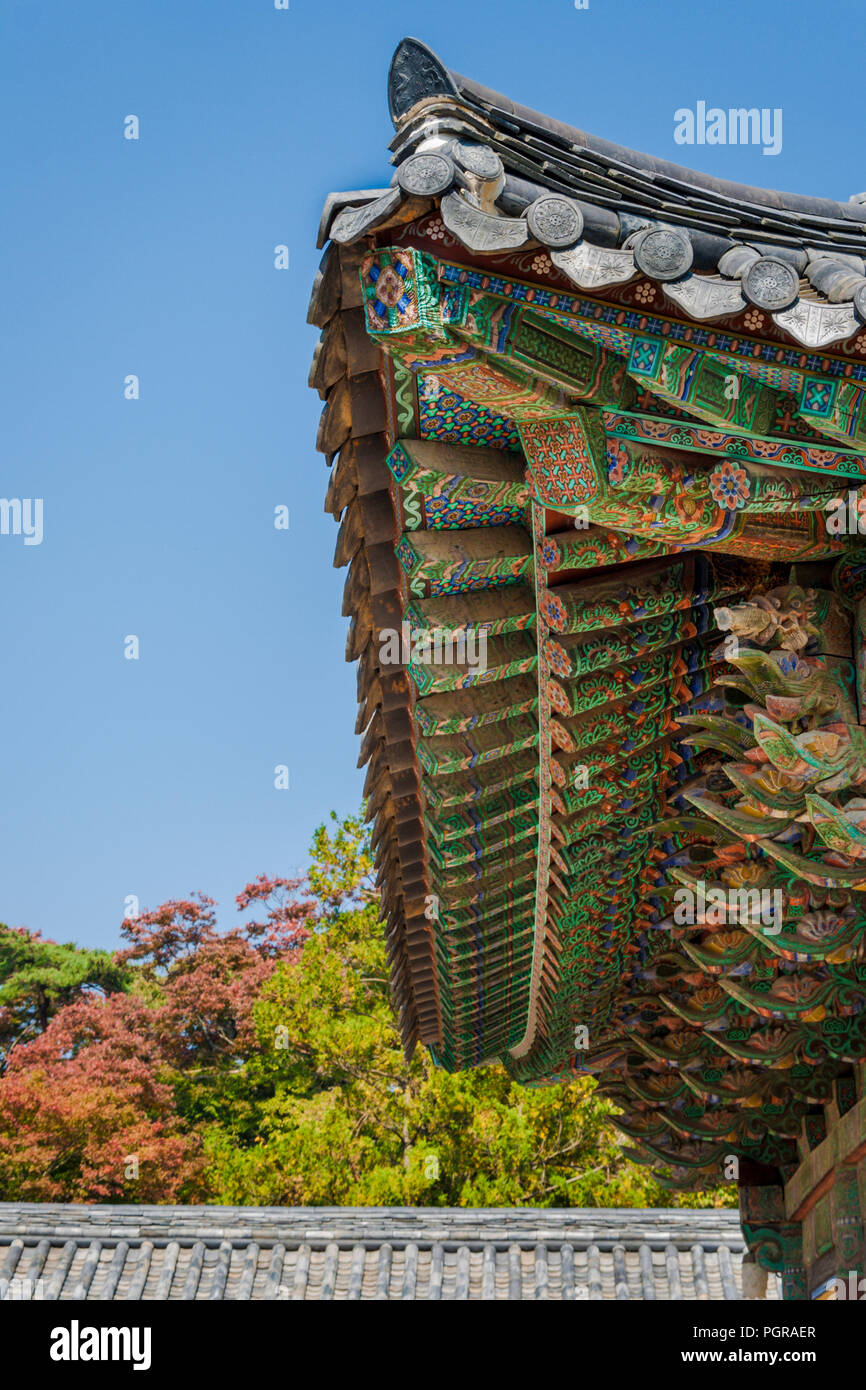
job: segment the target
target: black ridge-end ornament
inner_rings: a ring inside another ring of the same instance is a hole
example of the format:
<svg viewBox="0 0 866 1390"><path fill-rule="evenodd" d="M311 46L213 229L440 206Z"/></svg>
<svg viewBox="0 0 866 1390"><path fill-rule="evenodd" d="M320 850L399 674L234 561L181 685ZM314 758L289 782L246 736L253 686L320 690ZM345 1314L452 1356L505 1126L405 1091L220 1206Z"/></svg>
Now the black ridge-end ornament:
<svg viewBox="0 0 866 1390"><path fill-rule="evenodd" d="M423 197L433 197L446 191L451 185L454 179L455 171L452 161L443 155L435 153L419 153L409 157L398 166L396 173L397 180L401 188L409 195Z"/></svg>
<svg viewBox="0 0 866 1390"><path fill-rule="evenodd" d="M552 194L539 196L526 210L525 215L531 236L542 244L555 249L567 248L579 241L583 231L584 219L580 207L570 199Z"/></svg>
<svg viewBox="0 0 866 1390"><path fill-rule="evenodd" d="M649 228L634 239L632 249L636 265L648 278L661 282L678 280L691 269L694 254L691 241L686 232L673 228Z"/></svg>
<svg viewBox="0 0 866 1390"><path fill-rule="evenodd" d="M789 308L796 302L799 294L799 278L795 269L788 263L775 257L762 256L748 267L742 278L742 287L745 297L755 306L769 312L780 312Z"/></svg>
<svg viewBox="0 0 866 1390"><path fill-rule="evenodd" d="M439 58L426 44L414 38L406 37L400 42L392 58L388 81L388 102L392 120L396 127L418 102L436 96L453 97L459 95L457 87L451 75Z"/></svg>

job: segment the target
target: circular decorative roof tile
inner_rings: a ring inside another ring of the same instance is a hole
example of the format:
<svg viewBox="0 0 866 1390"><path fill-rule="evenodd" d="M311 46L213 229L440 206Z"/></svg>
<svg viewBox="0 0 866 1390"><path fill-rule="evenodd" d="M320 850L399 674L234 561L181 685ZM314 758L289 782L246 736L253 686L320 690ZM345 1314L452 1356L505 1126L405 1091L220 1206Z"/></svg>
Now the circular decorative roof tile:
<svg viewBox="0 0 866 1390"><path fill-rule="evenodd" d="M786 262L774 257L764 256L753 262L742 277L742 286L745 296L758 307L771 312L780 312L794 305L799 293L799 279L793 267Z"/></svg>
<svg viewBox="0 0 866 1390"><path fill-rule="evenodd" d="M584 220L580 207L568 198L553 194L540 196L530 205L525 214L531 236L548 247L563 248L575 244L582 235Z"/></svg>
<svg viewBox="0 0 866 1390"><path fill-rule="evenodd" d="M639 235L634 244L633 251L636 264L642 272L657 281L672 281L678 279L690 270L693 260L693 248L689 236L683 231L672 228L652 228Z"/></svg>
<svg viewBox="0 0 866 1390"><path fill-rule="evenodd" d="M485 180L493 180L499 178L503 172L502 162L494 150L483 144L467 141L457 141L453 147L455 157L460 165L469 173Z"/></svg>
<svg viewBox="0 0 866 1390"><path fill-rule="evenodd" d="M407 194L419 196L434 196L447 190L453 181L455 170L451 160L439 154L431 153L424 153L411 156L398 166L397 173L397 180L401 187Z"/></svg>

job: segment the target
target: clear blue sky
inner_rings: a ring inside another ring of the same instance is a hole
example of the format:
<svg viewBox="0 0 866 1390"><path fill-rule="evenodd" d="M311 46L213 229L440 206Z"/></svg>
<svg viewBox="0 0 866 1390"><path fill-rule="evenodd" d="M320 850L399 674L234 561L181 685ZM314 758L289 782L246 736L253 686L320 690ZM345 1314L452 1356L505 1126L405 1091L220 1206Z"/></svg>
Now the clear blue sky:
<svg viewBox="0 0 866 1390"><path fill-rule="evenodd" d="M337 527L322 511L327 469L313 448L320 402L305 384L316 332L304 324L321 202L329 190L388 183L386 73L393 46L406 33L425 39L452 68L599 135L731 178L845 199L864 188L862 65L866 24L862 3L828 0L815 10L780 3L594 0L581 12L568 0L348 4L293 0L287 13L268 0L3 0L0 9L0 141L2 145L2 497L44 497L44 542L0 535L3 744L0 777L0 919L85 944L114 946L128 893L147 907L198 888L220 899L227 924L234 894L257 872L291 873L304 863L311 832L332 808L349 812L360 801L353 672L343 661L346 622L339 613L344 574L330 567ZM772 159L751 148L681 148L673 142L673 110L697 103L784 109L784 150ZM273 530L273 508L283 502L292 513L289 533ZM274 790L274 765L290 766L291 790ZM290 246L290 270L273 269L275 244ZM140 117L140 141L122 138L126 115ZM124 660L125 635L140 637L140 661ZM141 399L124 400L124 377L140 376Z"/></svg>

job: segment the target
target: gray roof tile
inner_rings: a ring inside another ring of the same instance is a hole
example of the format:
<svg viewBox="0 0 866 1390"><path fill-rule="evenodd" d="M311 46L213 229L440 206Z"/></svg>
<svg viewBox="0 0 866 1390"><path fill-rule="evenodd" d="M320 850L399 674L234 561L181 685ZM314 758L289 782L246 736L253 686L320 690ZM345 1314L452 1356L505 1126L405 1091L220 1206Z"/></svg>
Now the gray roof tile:
<svg viewBox="0 0 866 1390"><path fill-rule="evenodd" d="M54 1298L64 1300L489 1300L715 1300L739 1298L743 1242L735 1212L710 1210L328 1208L96 1207L0 1203L0 1298ZM769 1297L778 1297L774 1279L770 1281Z"/></svg>

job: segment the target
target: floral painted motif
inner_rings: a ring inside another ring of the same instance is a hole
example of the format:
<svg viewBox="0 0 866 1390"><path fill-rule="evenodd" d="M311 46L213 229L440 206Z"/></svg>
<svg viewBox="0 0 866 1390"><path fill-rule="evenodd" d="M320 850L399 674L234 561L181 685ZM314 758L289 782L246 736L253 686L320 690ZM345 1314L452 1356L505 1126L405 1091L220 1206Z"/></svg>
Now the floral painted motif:
<svg viewBox="0 0 866 1390"><path fill-rule="evenodd" d="M720 506L735 510L748 500L750 493L750 482L745 469L735 467L730 461L725 461L710 476L709 483L713 498Z"/></svg>
<svg viewBox="0 0 866 1390"><path fill-rule="evenodd" d="M552 538L546 537L542 544L541 554L544 565L548 568L554 568L559 561L559 551L555 542Z"/></svg>
<svg viewBox="0 0 866 1390"><path fill-rule="evenodd" d="M550 274L552 267L552 263L549 257L544 253L540 253L534 257L531 263L531 269L536 273L540 275L545 275Z"/></svg>
<svg viewBox="0 0 866 1390"><path fill-rule="evenodd" d="M425 229L427 235L434 241L442 241L451 240L447 235L445 227L440 217L432 217L429 221Z"/></svg>

